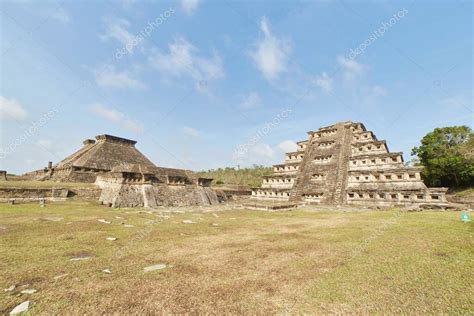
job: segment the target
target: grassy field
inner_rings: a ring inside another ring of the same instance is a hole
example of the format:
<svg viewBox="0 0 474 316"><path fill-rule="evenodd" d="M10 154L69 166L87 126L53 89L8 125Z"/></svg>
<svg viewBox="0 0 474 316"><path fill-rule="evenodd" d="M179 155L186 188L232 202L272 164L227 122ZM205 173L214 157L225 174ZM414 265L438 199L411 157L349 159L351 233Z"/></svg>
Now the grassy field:
<svg viewBox="0 0 474 316"><path fill-rule="evenodd" d="M16 305L26 300L31 302L30 312L54 314L67 312L78 314L115 313L119 314L136 313L308 313L312 314L331 313L474 313L473 263L474 255L474 223L461 223L457 212L426 212L408 213L393 211L328 212L301 210L277 213L250 211L224 210L226 206L198 209L199 213L169 213L167 209L150 212L127 209L111 209L92 204L69 202L65 204L49 204L44 209L35 204L0 205L0 289L17 286L12 292L0 291L0 313L7 313ZM165 269L144 273L144 267L166 263ZM35 294L20 294L24 289L37 289ZM90 257L90 260L70 261L79 257ZM182 220L192 220L195 224L184 224ZM107 241L106 237L116 237L117 241ZM104 219L112 223L101 223L97 219ZM110 269L111 273L103 273L103 269Z"/></svg>

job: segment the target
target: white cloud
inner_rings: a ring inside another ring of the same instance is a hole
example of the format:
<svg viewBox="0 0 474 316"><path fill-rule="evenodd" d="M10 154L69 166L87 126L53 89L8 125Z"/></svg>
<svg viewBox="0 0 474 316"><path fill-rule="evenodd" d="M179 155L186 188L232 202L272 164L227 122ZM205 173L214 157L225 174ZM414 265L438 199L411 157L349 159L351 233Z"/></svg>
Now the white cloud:
<svg viewBox="0 0 474 316"><path fill-rule="evenodd" d="M293 152L297 150L297 145L294 141L290 140L286 140L277 145L277 148L286 153L289 152Z"/></svg>
<svg viewBox="0 0 474 316"><path fill-rule="evenodd" d="M157 50L149 58L150 64L164 75L167 75L175 77L188 77L195 81L196 88L201 91L206 86L208 81L220 79L224 77L225 75L221 58L215 52L212 57L206 58L198 56L199 50L190 43L185 38L177 38L174 42L168 45L168 53L163 53Z"/></svg>
<svg viewBox="0 0 474 316"><path fill-rule="evenodd" d="M259 107L261 107L263 103L258 93L256 92L252 92L247 95L243 97L241 104L240 102L240 107L244 109L251 109Z"/></svg>
<svg viewBox="0 0 474 316"><path fill-rule="evenodd" d="M139 133L143 132L144 128L143 124L133 119L127 117L121 112L100 103L95 103L90 106L91 112L98 116L111 122L120 125L125 128L135 133Z"/></svg>
<svg viewBox="0 0 474 316"><path fill-rule="evenodd" d="M366 65L364 65L352 59L346 58L343 56L338 56L337 59L338 64L343 68L344 72L344 77L349 80L353 79L358 76L363 74L364 73L366 69Z"/></svg>
<svg viewBox="0 0 474 316"><path fill-rule="evenodd" d="M7 98L2 96L0 96L0 120L10 120L23 121L27 118L28 114L21 104L19 104L16 100Z"/></svg>
<svg viewBox="0 0 474 316"><path fill-rule="evenodd" d="M98 116L102 118L115 123L119 123L121 121L124 116L124 114L120 112L113 109L109 108L104 105L99 103L96 103L91 106L91 111Z"/></svg>
<svg viewBox="0 0 474 316"><path fill-rule="evenodd" d="M132 78L130 73L126 71L116 71L113 66L106 66L106 68L102 67L95 71L95 79L97 84L103 87L114 88L127 88L140 89L146 87L143 83L136 79Z"/></svg>
<svg viewBox="0 0 474 316"><path fill-rule="evenodd" d="M265 164L273 162L275 159L275 151L270 145L262 143L258 144L257 144L250 149L248 155L253 162L253 163L258 164Z"/></svg>
<svg viewBox="0 0 474 316"><path fill-rule="evenodd" d="M387 93L386 89L380 86L376 86L378 85L372 87L372 93L376 96L386 96L387 94Z"/></svg>
<svg viewBox="0 0 474 316"><path fill-rule="evenodd" d="M188 136L193 137L198 137L199 135L199 134L198 130L194 129L195 128L185 126L184 128L183 126L183 133Z"/></svg>
<svg viewBox="0 0 474 316"><path fill-rule="evenodd" d="M267 80L272 80L277 78L281 72L285 71L287 67L288 57L291 52L291 47L289 43L274 36L271 32L269 23L266 17L262 17L260 25L261 30L263 33L263 37L256 44L255 51L250 52L250 56L254 62L256 66Z"/></svg>
<svg viewBox="0 0 474 316"><path fill-rule="evenodd" d="M45 15L58 21L65 24L69 23L71 20L69 15L68 12L61 7L58 7L60 8L48 10L44 12L44 16Z"/></svg>
<svg viewBox="0 0 474 316"><path fill-rule="evenodd" d="M129 45L136 39L134 35L127 30L130 26L130 22L125 19L116 18L112 17L104 17L103 20L106 28L104 34L100 35L100 38L104 40L113 39L119 42L122 46L126 48L129 53L132 54L134 49L137 45Z"/></svg>
<svg viewBox="0 0 474 316"><path fill-rule="evenodd" d="M181 0L181 6L183 10L186 14L191 15L195 12L199 4L200 0Z"/></svg>
<svg viewBox="0 0 474 316"><path fill-rule="evenodd" d="M326 92L331 92L333 89L333 80L332 78L328 76L326 72L323 72L322 75L318 76L315 81L315 84L319 87Z"/></svg>

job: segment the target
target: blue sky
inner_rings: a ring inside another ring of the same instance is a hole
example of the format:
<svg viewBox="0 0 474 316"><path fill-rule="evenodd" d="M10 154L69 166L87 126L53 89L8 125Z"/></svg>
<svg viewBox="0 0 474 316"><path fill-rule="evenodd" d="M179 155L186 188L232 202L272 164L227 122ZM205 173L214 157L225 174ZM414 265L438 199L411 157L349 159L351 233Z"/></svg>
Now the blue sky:
<svg viewBox="0 0 474 316"><path fill-rule="evenodd" d="M49 160L56 162L79 148L84 139L106 133L139 140L137 147L158 165L196 170L229 166L279 163L284 159L283 153L293 149L294 142L306 139L306 132L341 121L361 121L381 139L387 139L390 151L404 151L406 160L410 159L410 151L426 133L436 127L455 125L473 126L472 2L468 1L240 1L77 1L1 1L0 115L1 137L0 168L19 173L44 167Z"/></svg>

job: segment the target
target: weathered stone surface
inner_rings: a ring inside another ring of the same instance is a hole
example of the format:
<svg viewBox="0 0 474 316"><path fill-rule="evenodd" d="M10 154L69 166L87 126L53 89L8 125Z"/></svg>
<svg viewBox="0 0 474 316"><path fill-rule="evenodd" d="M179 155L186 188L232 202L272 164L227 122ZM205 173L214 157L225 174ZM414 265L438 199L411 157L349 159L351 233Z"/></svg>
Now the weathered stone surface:
<svg viewBox="0 0 474 316"><path fill-rule="evenodd" d="M106 240L111 241L115 241L118 239L115 237L107 237Z"/></svg>
<svg viewBox="0 0 474 316"><path fill-rule="evenodd" d="M30 301L26 301L16 306L9 314L10 315L17 315L25 312L28 311L30 303Z"/></svg>
<svg viewBox="0 0 474 316"><path fill-rule="evenodd" d="M402 153L394 153L389 151L385 141L381 141L361 123L343 122L330 126L321 128L317 131L308 131L308 140L298 142L298 151L287 153L287 158L284 164L274 166L274 175L264 177L262 187L254 189L252 193L252 199L275 201L286 201L306 204L317 203L336 205L350 204L357 205L386 206L420 204L442 205L447 203L445 196L446 188L427 188L420 178L420 168L404 166Z"/></svg>

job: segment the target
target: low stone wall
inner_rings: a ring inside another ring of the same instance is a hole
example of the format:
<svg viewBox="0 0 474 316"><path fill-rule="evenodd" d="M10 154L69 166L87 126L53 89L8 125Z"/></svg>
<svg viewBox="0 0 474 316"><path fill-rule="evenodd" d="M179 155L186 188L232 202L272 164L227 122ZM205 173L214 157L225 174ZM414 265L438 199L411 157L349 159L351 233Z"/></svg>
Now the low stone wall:
<svg viewBox="0 0 474 316"><path fill-rule="evenodd" d="M67 198L73 200L78 200L95 201L99 201L100 196L102 190L98 187L82 187L80 188L70 188L69 191Z"/></svg>
<svg viewBox="0 0 474 316"><path fill-rule="evenodd" d="M0 188L0 202L6 202L10 200L10 199L14 199L18 201L33 201L41 199L53 200L66 200L68 193L68 189L56 188L21 188L14 187L10 188Z"/></svg>
<svg viewBox="0 0 474 316"><path fill-rule="evenodd" d="M222 186L212 187L217 194L218 191L220 195L224 194L225 196L225 200L230 199L235 200L244 199L248 199L250 198L252 194L252 190L247 186L243 185L224 185L226 186Z"/></svg>
<svg viewBox="0 0 474 316"><path fill-rule="evenodd" d="M61 188L31 188L11 187L9 188L0 188L0 202L7 202L11 199L15 199L17 201L33 201L43 199L54 201L60 201L68 199L77 200L98 201L101 193L101 189L97 187L69 188L71 189Z"/></svg>

